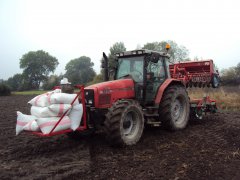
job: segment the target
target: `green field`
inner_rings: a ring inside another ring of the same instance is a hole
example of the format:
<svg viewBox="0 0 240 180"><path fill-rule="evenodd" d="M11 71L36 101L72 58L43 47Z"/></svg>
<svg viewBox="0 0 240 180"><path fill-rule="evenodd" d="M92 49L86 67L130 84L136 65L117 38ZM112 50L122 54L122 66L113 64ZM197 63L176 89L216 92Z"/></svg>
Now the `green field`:
<svg viewBox="0 0 240 180"><path fill-rule="evenodd" d="M26 91L16 92L12 92L13 95L37 95L42 94L48 91L40 90L32 90L30 91Z"/></svg>

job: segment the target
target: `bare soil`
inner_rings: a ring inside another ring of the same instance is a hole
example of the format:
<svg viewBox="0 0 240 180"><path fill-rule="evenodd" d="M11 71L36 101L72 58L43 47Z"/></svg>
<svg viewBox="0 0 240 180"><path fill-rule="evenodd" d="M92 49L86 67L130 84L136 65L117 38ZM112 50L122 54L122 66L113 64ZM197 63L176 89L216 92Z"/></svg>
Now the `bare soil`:
<svg viewBox="0 0 240 180"><path fill-rule="evenodd" d="M166 131L161 128L146 128L140 142L134 146L122 148L114 148L109 146L105 139L103 134L99 133L91 137L85 138L78 141L71 140L65 135L61 135L53 137L45 138L38 137L28 133L23 133L19 136L15 136L16 113L17 110L29 115L30 106L26 104L33 96L10 96L8 97L0 97L0 179L64 179L68 178L73 179L175 179L173 180L182 179L240 179L240 112L223 112L207 118L201 121L191 122L185 130L176 132L172 132Z"/></svg>

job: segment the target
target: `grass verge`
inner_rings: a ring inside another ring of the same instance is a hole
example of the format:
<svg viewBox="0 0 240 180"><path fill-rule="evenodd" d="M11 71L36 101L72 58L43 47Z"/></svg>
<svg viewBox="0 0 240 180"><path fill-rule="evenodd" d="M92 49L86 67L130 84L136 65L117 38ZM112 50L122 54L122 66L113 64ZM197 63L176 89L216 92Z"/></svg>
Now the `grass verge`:
<svg viewBox="0 0 240 180"><path fill-rule="evenodd" d="M31 91L26 91L16 92L12 92L13 95L37 95L42 94L48 91L38 90L33 90Z"/></svg>
<svg viewBox="0 0 240 180"><path fill-rule="evenodd" d="M208 88L202 88L204 89L196 88L192 88L188 89L188 92L191 99L198 98L202 98L205 93L208 97L209 95L211 99L215 99L217 102L217 104L219 111L240 111L240 87L221 87L216 89Z"/></svg>

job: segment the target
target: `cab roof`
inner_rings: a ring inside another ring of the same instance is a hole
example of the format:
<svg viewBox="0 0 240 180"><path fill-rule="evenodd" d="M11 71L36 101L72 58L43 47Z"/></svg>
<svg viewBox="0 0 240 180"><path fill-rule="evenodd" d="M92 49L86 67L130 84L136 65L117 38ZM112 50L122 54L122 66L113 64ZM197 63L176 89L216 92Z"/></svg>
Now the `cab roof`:
<svg viewBox="0 0 240 180"><path fill-rule="evenodd" d="M126 51L118 53L115 54L115 56L119 57L119 58L127 56L132 56L141 55L150 54L148 55L155 54L159 54L160 56L164 56L169 58L171 56L166 52L161 52L155 51L144 49L137 49L139 50Z"/></svg>

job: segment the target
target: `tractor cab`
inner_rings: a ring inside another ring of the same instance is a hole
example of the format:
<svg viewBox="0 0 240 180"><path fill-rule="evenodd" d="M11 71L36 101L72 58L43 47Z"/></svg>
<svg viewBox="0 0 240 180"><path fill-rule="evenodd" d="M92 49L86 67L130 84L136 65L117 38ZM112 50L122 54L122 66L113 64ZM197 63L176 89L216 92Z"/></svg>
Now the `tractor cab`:
<svg viewBox="0 0 240 180"><path fill-rule="evenodd" d="M169 73L168 64L169 55L167 53L163 53L154 51L146 50L136 50L132 51L122 52L116 54L116 59L117 63L114 80L123 79L127 79L131 78L134 82L135 86L135 96L138 101L144 104L149 104L154 103L155 98L159 87L164 82L166 78L170 77Z"/></svg>

